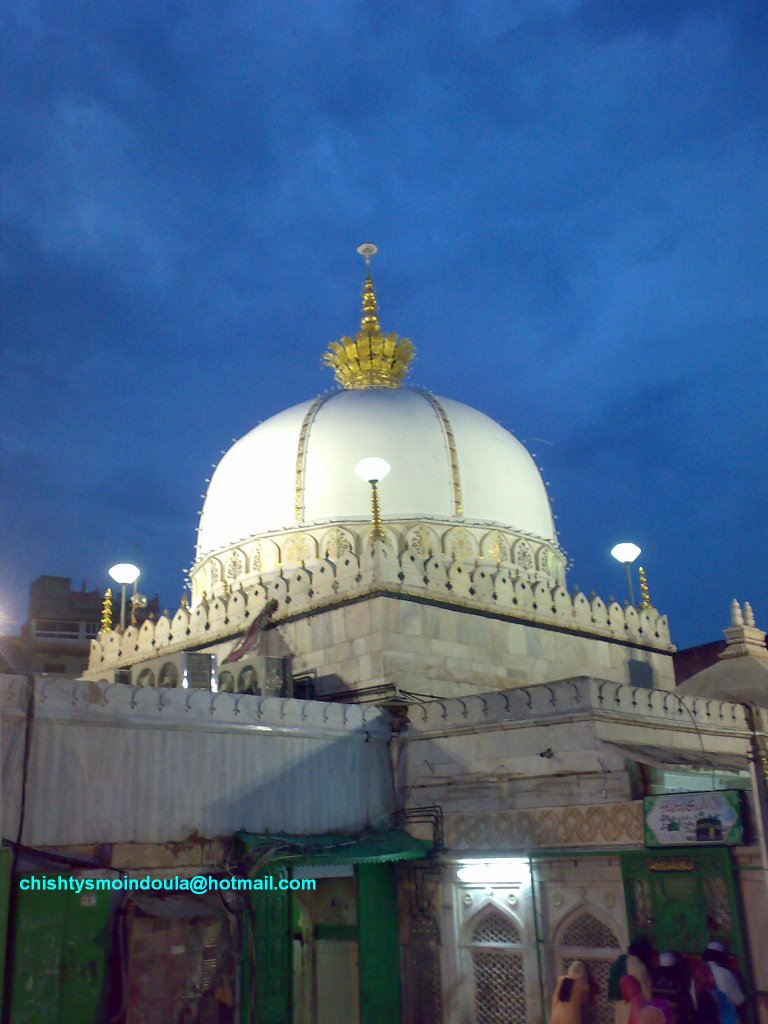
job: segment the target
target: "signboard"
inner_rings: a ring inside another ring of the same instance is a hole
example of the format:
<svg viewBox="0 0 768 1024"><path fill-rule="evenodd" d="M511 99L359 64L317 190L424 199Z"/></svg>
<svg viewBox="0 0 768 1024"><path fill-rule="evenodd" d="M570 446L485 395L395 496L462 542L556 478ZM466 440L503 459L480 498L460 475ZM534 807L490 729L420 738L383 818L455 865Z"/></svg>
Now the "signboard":
<svg viewBox="0 0 768 1024"><path fill-rule="evenodd" d="M743 840L739 790L667 794L644 798L645 846L650 847L704 844L739 845Z"/></svg>

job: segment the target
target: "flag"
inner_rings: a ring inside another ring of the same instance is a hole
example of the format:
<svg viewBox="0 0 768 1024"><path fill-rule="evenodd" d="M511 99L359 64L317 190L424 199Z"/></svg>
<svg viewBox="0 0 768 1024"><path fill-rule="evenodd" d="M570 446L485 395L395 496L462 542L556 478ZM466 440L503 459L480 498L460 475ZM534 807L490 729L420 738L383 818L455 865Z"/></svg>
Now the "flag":
<svg viewBox="0 0 768 1024"><path fill-rule="evenodd" d="M256 645L263 630L278 607L278 602L274 599L270 599L259 614L255 618L248 630L240 642L234 646L232 650L221 664L227 664L238 661Z"/></svg>

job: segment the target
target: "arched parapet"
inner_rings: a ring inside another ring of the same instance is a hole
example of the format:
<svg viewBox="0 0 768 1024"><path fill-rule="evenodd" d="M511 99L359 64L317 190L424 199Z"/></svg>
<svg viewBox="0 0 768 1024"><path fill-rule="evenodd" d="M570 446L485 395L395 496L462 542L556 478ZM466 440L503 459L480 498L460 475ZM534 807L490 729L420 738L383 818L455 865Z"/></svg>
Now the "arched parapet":
<svg viewBox="0 0 768 1024"><path fill-rule="evenodd" d="M271 539L262 539L260 546L260 572L267 573L275 570L282 564L282 552L280 547L277 542Z"/></svg>
<svg viewBox="0 0 768 1024"><path fill-rule="evenodd" d="M573 619L576 624L585 628L589 628L592 623L592 612L589 601L583 593L579 592L573 597Z"/></svg>
<svg viewBox="0 0 768 1024"><path fill-rule="evenodd" d="M443 598L450 592L447 586L448 582L447 572L445 564L442 560L436 557L426 559L424 566L424 585L427 591Z"/></svg>
<svg viewBox="0 0 768 1024"><path fill-rule="evenodd" d="M377 557L388 560L393 564L397 558L401 549L400 534L388 525L382 524L381 535L377 540L373 536L373 525L368 526L361 532L360 557L360 565L362 569L371 567Z"/></svg>
<svg viewBox="0 0 768 1024"><path fill-rule="evenodd" d="M420 589L424 587L425 566L425 558L414 549L408 548L401 553L399 560L399 566L398 579L403 589Z"/></svg>
<svg viewBox="0 0 768 1024"><path fill-rule="evenodd" d="M313 581L311 603L316 604L323 603L334 596L338 591L338 583L336 577L336 566L332 560L322 559L317 565L313 573Z"/></svg>
<svg viewBox="0 0 768 1024"><path fill-rule="evenodd" d="M551 588L549 583L541 580L536 580L531 587L531 593L533 605L533 609L537 618L551 619L553 617L551 597Z"/></svg>
<svg viewBox="0 0 768 1024"><path fill-rule="evenodd" d="M336 526L324 532L320 538L319 549L320 558L337 561L348 553L356 553L356 538L350 530Z"/></svg>
<svg viewBox="0 0 768 1024"><path fill-rule="evenodd" d="M308 569L304 568L287 575L288 592L294 612L297 605L303 607L308 604L313 593L313 573Z"/></svg>
<svg viewBox="0 0 768 1024"><path fill-rule="evenodd" d="M471 585L471 570L466 564L459 562L454 562L449 565L447 576L448 588L453 596L460 599L466 599L471 597L470 591Z"/></svg>
<svg viewBox="0 0 768 1024"><path fill-rule="evenodd" d="M148 618L142 624L138 631L137 643L139 652L150 654L153 653L156 643L156 624L152 619Z"/></svg>
<svg viewBox="0 0 768 1024"><path fill-rule="evenodd" d="M511 611L513 607L513 599L515 595L514 586L510 571L508 566L498 569L493 578L492 602L500 609L506 611Z"/></svg>
<svg viewBox="0 0 768 1024"><path fill-rule="evenodd" d="M625 631L625 636L630 639L637 639L640 635L640 623L638 614L636 609L632 606L628 606L624 609Z"/></svg>
<svg viewBox="0 0 768 1024"><path fill-rule="evenodd" d="M534 612L534 602L531 585L527 580L518 577L514 582L513 608L519 613L530 615Z"/></svg>
<svg viewBox="0 0 768 1024"><path fill-rule="evenodd" d="M224 569L223 577L228 586L231 586L247 574L247 560L244 552L239 548L235 548L228 555Z"/></svg>
<svg viewBox="0 0 768 1024"><path fill-rule="evenodd" d="M173 617L171 625L171 630L174 642L182 640L185 636L189 635L191 619L191 613L188 607L182 605L176 612Z"/></svg>
<svg viewBox="0 0 768 1024"><path fill-rule="evenodd" d="M555 617L562 621L567 621L573 619L573 601L570 595L564 586L556 586L550 590L551 604Z"/></svg>
<svg viewBox="0 0 768 1024"><path fill-rule="evenodd" d="M128 658L133 656L138 649L138 628L134 626L128 626L122 634L120 644L120 650L122 658Z"/></svg>
<svg viewBox="0 0 768 1024"><path fill-rule="evenodd" d="M644 636L653 639L656 629L656 622L658 618L658 613L653 609L649 607L645 607L638 610L638 614L639 628Z"/></svg>
<svg viewBox="0 0 768 1024"><path fill-rule="evenodd" d="M355 584L361 572L361 558L352 552L348 552L335 563L335 570L337 585L337 589L342 593L347 585Z"/></svg>
<svg viewBox="0 0 768 1024"><path fill-rule="evenodd" d="M161 647L171 643L173 639L172 630L172 625L171 620L166 613L160 616L155 624L154 638L157 647Z"/></svg>
<svg viewBox="0 0 768 1024"><path fill-rule="evenodd" d="M553 574L550 562L551 550L545 545L541 545L536 554L536 565L538 573L543 577L552 579Z"/></svg>
<svg viewBox="0 0 768 1024"><path fill-rule="evenodd" d="M470 574L470 589L474 598L481 603L486 606L490 605L493 601L494 583L494 574L488 565L481 563Z"/></svg>
<svg viewBox="0 0 768 1024"><path fill-rule="evenodd" d="M261 571L261 547L259 541L253 541L242 546L245 555L247 564L247 575L250 577L257 576Z"/></svg>
<svg viewBox="0 0 768 1024"><path fill-rule="evenodd" d="M122 636L118 631L114 630L102 635L102 640L101 644L105 659L113 664L121 654Z"/></svg>
<svg viewBox="0 0 768 1024"><path fill-rule="evenodd" d="M260 588L256 587L247 592L241 584L237 589L231 592L229 596L228 607L228 616L231 624L240 623L244 620L250 601L257 601L257 596L260 592Z"/></svg>
<svg viewBox="0 0 768 1024"><path fill-rule="evenodd" d="M440 553L443 549L442 543L436 531L424 524L417 524L406 531L404 541L405 549L423 560L433 555Z"/></svg>
<svg viewBox="0 0 768 1024"><path fill-rule="evenodd" d="M209 558L205 565L205 589L210 593L212 593L221 586L224 575L223 566L219 559L214 556Z"/></svg>
<svg viewBox="0 0 768 1024"><path fill-rule="evenodd" d="M264 587L267 598L277 600L279 607L285 607L291 603L289 598L288 583L281 573L275 576L266 583Z"/></svg>
<svg viewBox="0 0 768 1024"><path fill-rule="evenodd" d="M592 621L598 628L608 630L608 611L603 601L597 595L593 595L590 603Z"/></svg>
<svg viewBox="0 0 768 1024"><path fill-rule="evenodd" d="M655 623L655 628L652 634L653 638L667 645L671 645L671 640L667 615L657 615Z"/></svg>
<svg viewBox="0 0 768 1024"><path fill-rule="evenodd" d="M499 530L493 530L484 534L480 541L480 554L483 559L493 565L499 566L503 565L508 566L511 560L511 545L509 539Z"/></svg>
<svg viewBox="0 0 768 1024"><path fill-rule="evenodd" d="M523 538L515 542L512 558L518 572L523 575L531 576L535 573L536 565L534 549L531 543L527 539Z"/></svg>
<svg viewBox="0 0 768 1024"><path fill-rule="evenodd" d="M204 595L191 614L190 623L190 629L196 633L209 629L209 602L207 597Z"/></svg>
<svg viewBox="0 0 768 1024"><path fill-rule="evenodd" d="M625 633L625 624L624 611L617 601L613 600L607 606L608 625L611 631L616 637L623 637Z"/></svg>
<svg viewBox="0 0 768 1024"><path fill-rule="evenodd" d="M316 538L310 532L298 531L287 536L284 541L282 563L293 565L307 564L317 560L319 556L318 545Z"/></svg>
<svg viewBox="0 0 768 1024"><path fill-rule="evenodd" d="M229 617L228 612L229 598L228 594L221 593L210 599L208 611L208 624L211 630L216 632L229 624Z"/></svg>
<svg viewBox="0 0 768 1024"><path fill-rule="evenodd" d="M474 564L478 560L479 552L477 540L469 530L461 526L449 528L444 534L442 540L443 552L452 563L461 562Z"/></svg>

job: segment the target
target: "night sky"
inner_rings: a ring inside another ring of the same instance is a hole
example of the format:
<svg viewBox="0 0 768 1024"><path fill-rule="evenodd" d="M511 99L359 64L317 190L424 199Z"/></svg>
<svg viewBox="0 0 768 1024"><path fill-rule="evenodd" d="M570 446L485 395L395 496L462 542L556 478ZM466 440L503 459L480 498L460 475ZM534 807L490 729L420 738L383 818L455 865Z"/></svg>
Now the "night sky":
<svg viewBox="0 0 768 1024"><path fill-rule="evenodd" d="M46 3L5 0L3 76L2 567L0 598L5 629L24 620L28 584L41 573L104 587L108 565L128 558L143 567L141 590L175 610L192 560L200 495L222 450L264 418L333 386L320 358L329 341L357 328L363 265L355 250L365 240L380 246L373 268L383 328L410 337L418 349L409 382L478 407L513 431L535 453L548 484L574 587L624 598L623 570L608 554L615 541L629 539L641 545L654 605L668 614L679 647L720 638L732 597L753 602L759 623L768 628L766 381L768 341L767 14L763 0L625 2L562 0L411 2Z"/></svg>

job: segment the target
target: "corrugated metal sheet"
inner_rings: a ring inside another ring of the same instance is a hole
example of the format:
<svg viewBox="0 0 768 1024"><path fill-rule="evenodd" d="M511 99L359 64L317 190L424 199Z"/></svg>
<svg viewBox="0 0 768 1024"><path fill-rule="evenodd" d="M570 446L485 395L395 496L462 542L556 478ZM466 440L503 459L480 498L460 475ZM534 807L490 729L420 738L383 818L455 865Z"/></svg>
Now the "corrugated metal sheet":
<svg viewBox="0 0 768 1024"><path fill-rule="evenodd" d="M393 790L387 742L390 730L388 714L377 709L348 705L180 690L138 689L121 685L41 678L35 681L34 723L31 729L23 843L34 846L129 842L162 843L195 835L206 838L229 835L237 831L313 833L360 829L385 822L393 809ZM17 837L29 686L22 677L1 678L4 835Z"/></svg>

